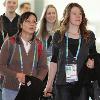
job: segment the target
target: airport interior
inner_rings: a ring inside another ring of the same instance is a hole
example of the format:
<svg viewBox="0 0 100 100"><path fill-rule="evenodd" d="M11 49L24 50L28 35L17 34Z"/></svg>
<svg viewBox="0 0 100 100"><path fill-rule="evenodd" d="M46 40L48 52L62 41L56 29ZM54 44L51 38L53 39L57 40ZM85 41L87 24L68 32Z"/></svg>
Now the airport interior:
<svg viewBox="0 0 100 100"><path fill-rule="evenodd" d="M38 21L39 21L44 7L49 4L53 4L57 9L58 15L58 19L61 20L63 13L63 11L65 7L68 3L75 2L80 4L84 9L86 16L88 20L88 29L92 30L95 34L96 40L96 47L98 52L100 53L100 14L99 16L100 10L100 0L18 0L18 9L17 7L16 14L17 12L20 16L20 12L19 7L22 3L27 2L29 2L31 5L31 11L34 12L35 12L38 17ZM5 12L5 8L3 4L5 0L0 0L0 15L1 15ZM0 94L0 100L2 100L1 97L1 91ZM89 99L91 100L91 98Z"/></svg>

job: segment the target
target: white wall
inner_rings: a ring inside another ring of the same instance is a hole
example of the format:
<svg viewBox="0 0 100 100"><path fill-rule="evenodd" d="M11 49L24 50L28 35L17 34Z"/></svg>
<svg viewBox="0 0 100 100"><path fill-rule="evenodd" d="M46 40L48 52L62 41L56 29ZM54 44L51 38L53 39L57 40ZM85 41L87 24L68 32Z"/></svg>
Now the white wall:
<svg viewBox="0 0 100 100"><path fill-rule="evenodd" d="M4 13L5 11L5 9L3 5L4 1L5 0L0 0L0 15Z"/></svg>

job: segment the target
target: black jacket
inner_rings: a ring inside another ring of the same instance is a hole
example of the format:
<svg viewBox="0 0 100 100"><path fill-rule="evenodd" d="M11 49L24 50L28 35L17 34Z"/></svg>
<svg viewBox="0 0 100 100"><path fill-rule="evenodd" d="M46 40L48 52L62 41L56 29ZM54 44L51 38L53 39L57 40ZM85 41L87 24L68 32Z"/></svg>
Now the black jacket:
<svg viewBox="0 0 100 100"><path fill-rule="evenodd" d="M54 36L53 41L53 50L52 55L53 53L52 57L51 62L54 62L58 64L58 68L56 78L56 84L61 85L67 84L66 83L66 76L65 71L66 55L66 39L65 35L62 42L59 42L59 41L61 37L60 33L58 32L60 31L57 31ZM81 41L81 46L80 48L78 57L77 62L77 68L78 76L79 80L85 76L84 69L85 71L84 63L86 62L87 58L89 55L89 54L91 55L96 54L95 40L95 36L93 32L90 32L89 39L88 43L86 45L86 42L83 37L81 39L82 43ZM67 51L70 53L68 53L70 58L72 55L70 51L71 50ZM55 57L56 55L57 60L56 62ZM84 74L79 74L82 72ZM58 50L58 55L57 53Z"/></svg>

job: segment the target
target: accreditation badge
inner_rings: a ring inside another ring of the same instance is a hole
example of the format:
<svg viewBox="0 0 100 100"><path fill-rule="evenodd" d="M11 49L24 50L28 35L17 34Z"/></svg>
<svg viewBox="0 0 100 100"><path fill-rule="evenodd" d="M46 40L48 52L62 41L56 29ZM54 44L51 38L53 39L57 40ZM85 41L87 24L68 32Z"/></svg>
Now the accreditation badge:
<svg viewBox="0 0 100 100"><path fill-rule="evenodd" d="M66 82L70 83L73 82L78 81L77 68L76 60L72 60L74 61L70 60L65 66L66 80Z"/></svg>

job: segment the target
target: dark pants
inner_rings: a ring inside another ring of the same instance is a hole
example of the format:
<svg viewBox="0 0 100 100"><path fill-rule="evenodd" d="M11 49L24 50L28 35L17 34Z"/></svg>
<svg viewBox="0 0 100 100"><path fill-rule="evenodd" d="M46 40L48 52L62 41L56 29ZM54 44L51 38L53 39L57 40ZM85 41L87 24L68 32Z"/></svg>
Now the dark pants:
<svg viewBox="0 0 100 100"><path fill-rule="evenodd" d="M74 85L70 86L72 85L67 86L69 85L56 85L56 95L55 100L89 100L88 96L86 91L88 90L84 87L81 87L77 85L73 86Z"/></svg>
<svg viewBox="0 0 100 100"><path fill-rule="evenodd" d="M90 96L92 100L95 100L94 95L94 90L93 83L91 83L87 86L86 87L87 91L86 89L87 95L88 99Z"/></svg>

